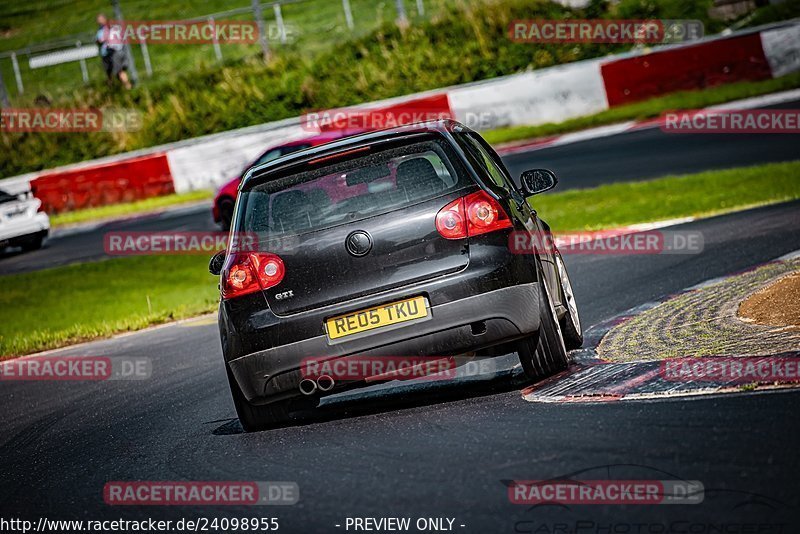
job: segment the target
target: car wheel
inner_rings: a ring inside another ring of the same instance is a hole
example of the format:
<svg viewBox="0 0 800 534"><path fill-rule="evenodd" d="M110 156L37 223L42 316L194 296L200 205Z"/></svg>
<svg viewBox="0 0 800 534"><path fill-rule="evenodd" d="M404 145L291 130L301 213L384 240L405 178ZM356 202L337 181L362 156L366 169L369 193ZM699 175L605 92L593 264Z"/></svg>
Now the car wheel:
<svg viewBox="0 0 800 534"><path fill-rule="evenodd" d="M226 363L226 369L229 383L236 411L241 424L244 430L248 432L263 430L276 426L289 420L288 401L281 401L261 406L257 405L253 405L247 401L242 392L232 373Z"/></svg>
<svg viewBox="0 0 800 534"><path fill-rule="evenodd" d="M227 197L221 198L218 203L218 209L220 217L220 224L223 230L228 231L231 226L235 203L234 200Z"/></svg>
<svg viewBox="0 0 800 534"><path fill-rule="evenodd" d="M573 350L581 347L583 343L583 338L577 305L567 270L560 253L556 252L555 257L566 311L560 322L564 343L567 350Z"/></svg>
<svg viewBox="0 0 800 534"><path fill-rule="evenodd" d="M527 377L535 381L541 380L566 369L568 365L568 358L559 323L556 318L554 306L543 277L541 279L539 295L540 327L538 333L521 341L518 348L519 357L524 371Z"/></svg>
<svg viewBox="0 0 800 534"><path fill-rule="evenodd" d="M37 236L30 237L20 242L21 249L27 252L40 249L42 246L44 238L42 235L35 235Z"/></svg>

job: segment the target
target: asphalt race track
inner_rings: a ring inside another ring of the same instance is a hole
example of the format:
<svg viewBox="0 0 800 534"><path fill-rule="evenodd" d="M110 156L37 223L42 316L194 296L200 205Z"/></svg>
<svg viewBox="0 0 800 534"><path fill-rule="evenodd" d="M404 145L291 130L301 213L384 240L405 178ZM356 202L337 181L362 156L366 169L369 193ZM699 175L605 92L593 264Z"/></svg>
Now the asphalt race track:
<svg viewBox="0 0 800 534"><path fill-rule="evenodd" d="M555 170L562 180L561 188L595 187L606 183L644 179L753 165L761 163L796 160L800 155L800 135L788 134L749 135L727 134L686 134L666 133L657 128L642 130L506 156L504 160L513 176L518 176L524 170L538 166ZM793 101L774 106L765 106L764 109L800 109L800 101Z"/></svg>
<svg viewBox="0 0 800 534"><path fill-rule="evenodd" d="M58 354L152 357L153 371L151 380L103 382L20 382L3 384L0 507L7 516L36 518L46 511L50 519L246 517L277 517L286 532L343 532L347 516L455 517L454 531L479 533L558 532L557 525L569 525L560 532L666 532L664 524L679 532L743 532L742 523L762 525L756 532L795 532L800 517L798 489L800 437L800 391L790 390L650 401L606 403L538 404L521 399L522 384L505 374L491 381L428 386L408 395L413 387L330 402L299 425L253 434L241 434L226 384L216 326L211 317L65 349ZM688 223L678 229L703 231L706 249L699 255L567 256L584 327L604 321L634 306L667 295L706 280L757 265L800 248L800 201ZM523 506L511 504L503 481L564 478L586 472L585 478L655 479L678 478L703 482L706 498L701 504L660 506ZM113 507L103 503L103 484L117 480L224 480L295 481L300 487L300 502L294 506L237 508ZM710 530L718 524L737 525L739 530Z"/></svg>
<svg viewBox="0 0 800 534"><path fill-rule="evenodd" d="M552 169L560 176L560 182L555 191L591 187L611 182L647 179L667 175L688 173L781 161L789 161L799 159L800 135L789 134L755 135L740 134L696 135L666 133L654 128L564 145L517 153L503 157L513 176L517 176L527 169L544 167ZM43 250L24 254L10 249L0 253L0 275L33 270L82 261L104 258L103 235L111 231L197 231L217 229L211 218L209 206L200 206L192 210L180 210L155 216L141 217L99 226L85 232L57 235L47 241ZM800 108L800 101L782 103L781 108Z"/></svg>

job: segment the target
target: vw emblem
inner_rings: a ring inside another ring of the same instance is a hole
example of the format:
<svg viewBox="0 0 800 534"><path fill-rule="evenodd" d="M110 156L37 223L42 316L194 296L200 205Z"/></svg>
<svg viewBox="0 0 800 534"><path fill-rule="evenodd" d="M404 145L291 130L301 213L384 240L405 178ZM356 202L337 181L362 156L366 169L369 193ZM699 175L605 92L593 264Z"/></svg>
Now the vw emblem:
<svg viewBox="0 0 800 534"><path fill-rule="evenodd" d="M347 251L352 255L358 257L363 256L370 252L372 245L372 240L370 236L367 232L359 230L351 233L347 236L345 244Z"/></svg>

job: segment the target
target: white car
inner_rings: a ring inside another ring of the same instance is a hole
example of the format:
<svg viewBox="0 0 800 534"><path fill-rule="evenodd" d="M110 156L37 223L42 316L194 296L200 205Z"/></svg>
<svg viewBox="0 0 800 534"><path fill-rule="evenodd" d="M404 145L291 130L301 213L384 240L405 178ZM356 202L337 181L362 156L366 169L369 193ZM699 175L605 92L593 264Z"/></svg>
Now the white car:
<svg viewBox="0 0 800 534"><path fill-rule="evenodd" d="M50 223L48 215L44 212L40 211L42 203L38 198L34 197L32 192L28 191L19 194L15 194L0 190L0 250L8 246L18 246L27 251L38 249L42 246L43 241L49 233Z"/></svg>

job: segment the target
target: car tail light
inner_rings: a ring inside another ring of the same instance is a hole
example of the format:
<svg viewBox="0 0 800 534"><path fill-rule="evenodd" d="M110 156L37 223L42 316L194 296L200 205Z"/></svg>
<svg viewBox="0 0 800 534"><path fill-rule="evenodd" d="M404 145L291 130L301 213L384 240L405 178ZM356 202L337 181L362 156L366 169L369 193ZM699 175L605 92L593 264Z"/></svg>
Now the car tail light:
<svg viewBox="0 0 800 534"><path fill-rule="evenodd" d="M464 209L464 198L459 198L442 208L437 214L435 223L438 232L444 237L448 239L458 239L468 237Z"/></svg>
<svg viewBox="0 0 800 534"><path fill-rule="evenodd" d="M228 299L245 295L260 290L265 290L280 283L285 275L285 267L281 258L275 254L265 253L231 253L222 274L222 299Z"/></svg>
<svg viewBox="0 0 800 534"><path fill-rule="evenodd" d="M455 200L442 208L436 215L436 227L438 232L447 239L459 239L482 234L511 227L512 223L500 204L486 192L482 190Z"/></svg>

